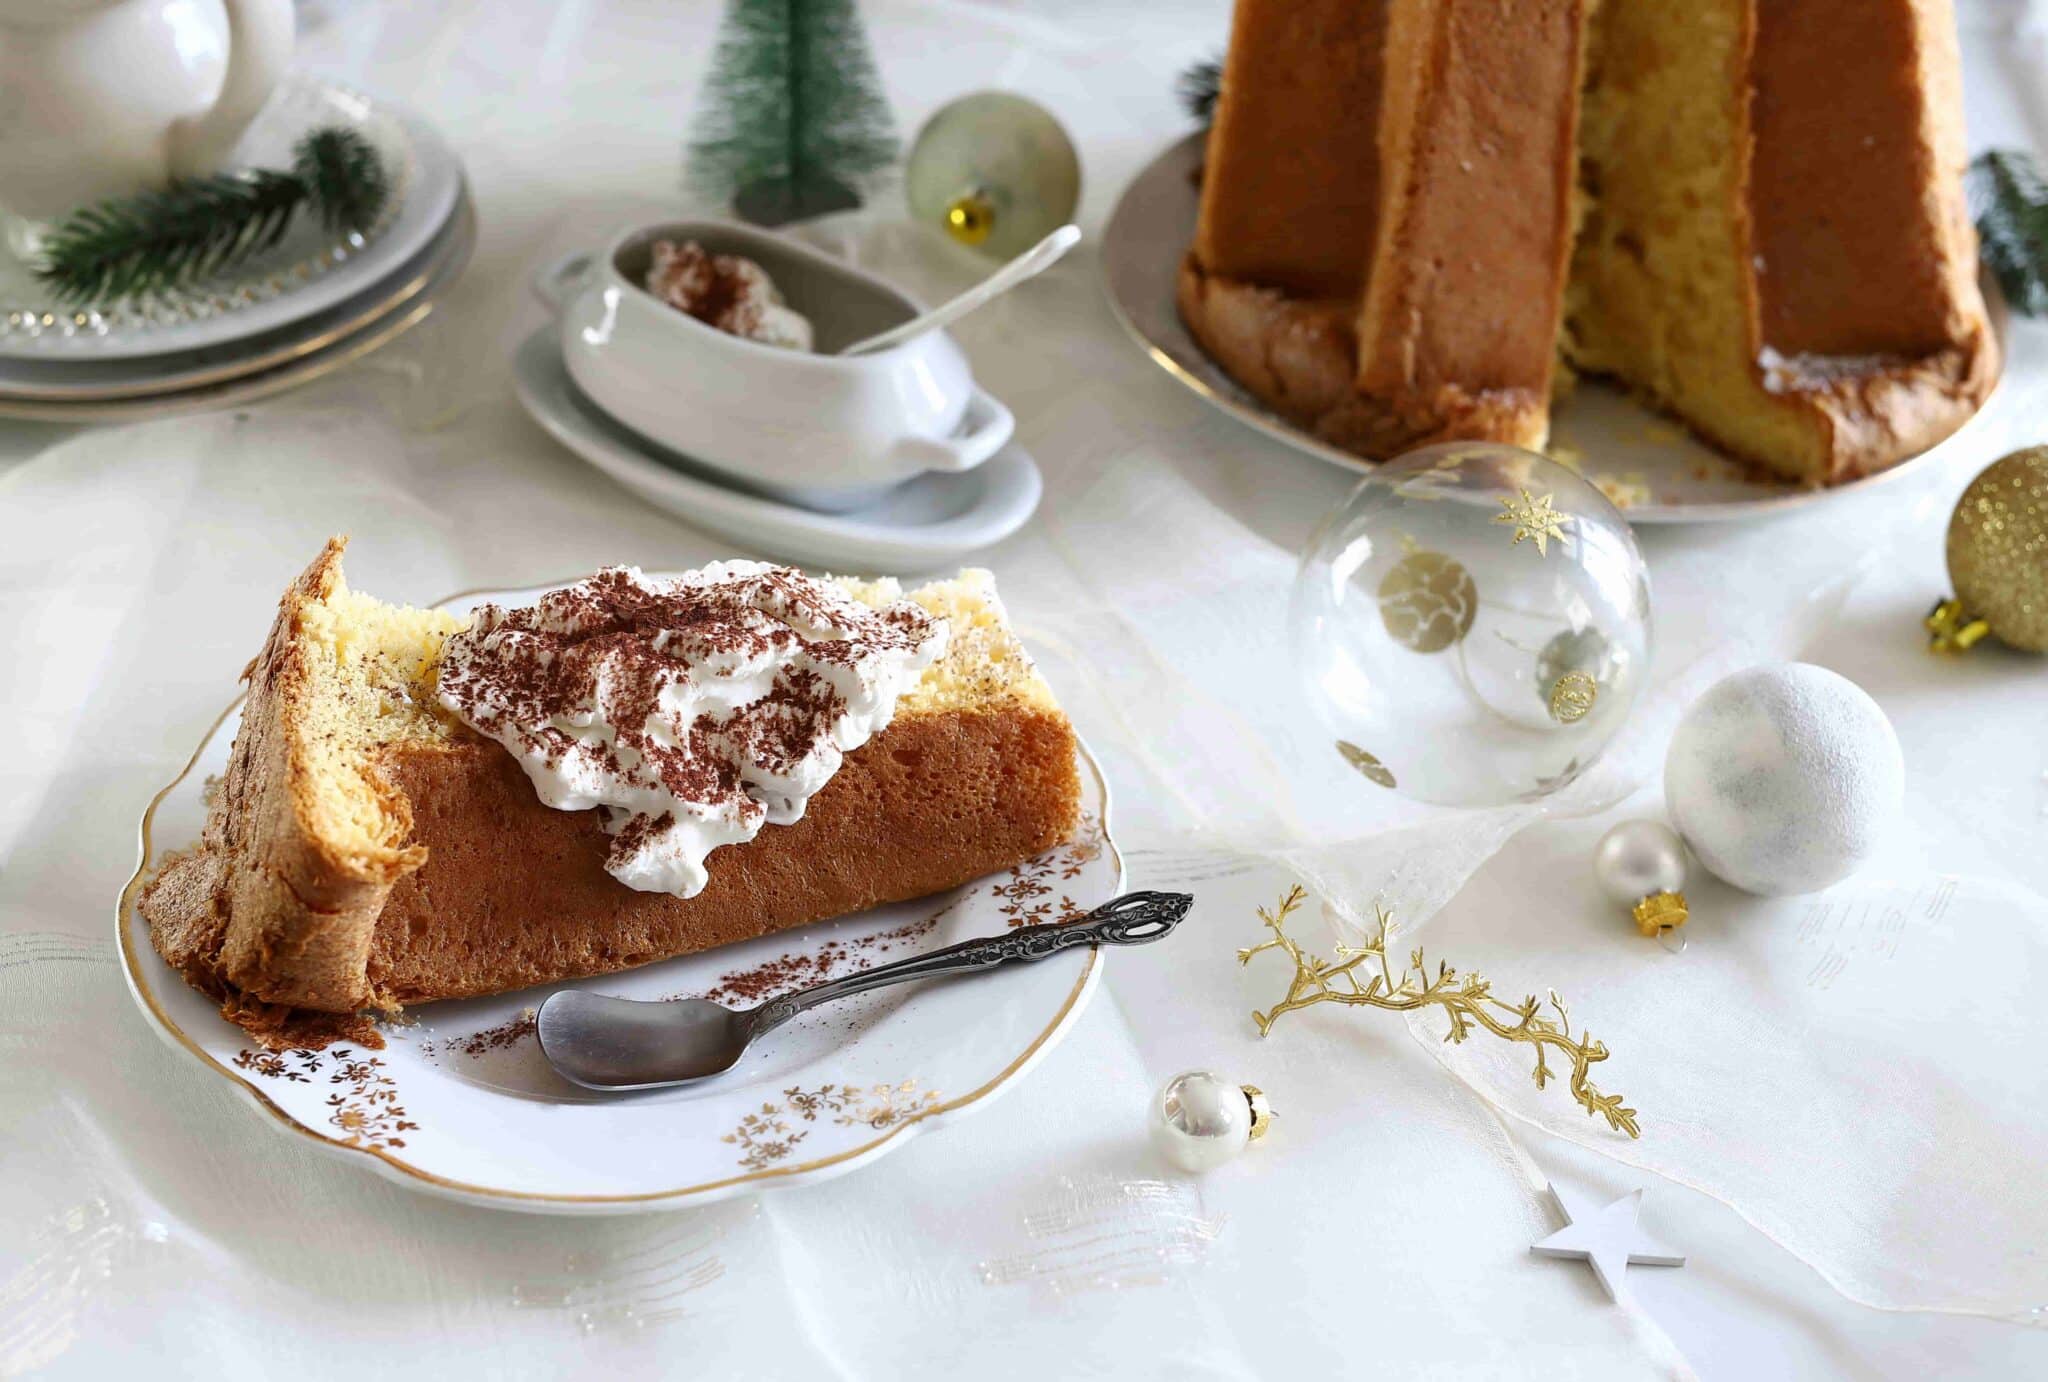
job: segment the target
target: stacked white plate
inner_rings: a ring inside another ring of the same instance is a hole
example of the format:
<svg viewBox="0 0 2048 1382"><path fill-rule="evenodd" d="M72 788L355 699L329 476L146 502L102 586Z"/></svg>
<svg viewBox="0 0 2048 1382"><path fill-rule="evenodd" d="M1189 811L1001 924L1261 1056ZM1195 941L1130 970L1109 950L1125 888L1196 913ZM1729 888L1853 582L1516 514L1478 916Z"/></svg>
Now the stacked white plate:
<svg viewBox="0 0 2048 1382"><path fill-rule="evenodd" d="M212 409L251 401L317 378L371 352L426 318L465 265L475 242L475 218L457 156L428 124L402 111L332 83L301 77L283 83L243 143L241 157L252 166L288 167L292 145L309 130L330 126L350 127L377 148L391 182L391 197L376 225L344 236L300 216L277 245L198 284L147 299L79 307L59 302L25 264L0 251L0 417L58 421L116 421Z"/></svg>

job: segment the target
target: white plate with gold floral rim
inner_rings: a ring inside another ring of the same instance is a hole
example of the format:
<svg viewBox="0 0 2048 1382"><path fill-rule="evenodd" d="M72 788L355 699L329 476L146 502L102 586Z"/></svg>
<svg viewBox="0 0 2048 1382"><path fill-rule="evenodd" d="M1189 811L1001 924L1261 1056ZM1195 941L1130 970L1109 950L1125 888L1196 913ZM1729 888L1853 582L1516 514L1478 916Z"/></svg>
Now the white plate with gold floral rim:
<svg viewBox="0 0 2048 1382"><path fill-rule="evenodd" d="M447 225L462 195L461 161L428 122L403 110L334 83L299 74L282 82L237 149L239 160L251 167L288 167L293 143L311 129L336 125L354 130L376 147L388 175L391 196L376 223L361 232L330 234L312 218L299 217L275 246L199 283L142 300L81 308L56 301L26 263L0 249L0 360L112 361L218 347L274 330L345 302L404 269Z"/></svg>
<svg viewBox="0 0 2048 1382"><path fill-rule="evenodd" d="M1762 517L1874 487L1968 450L1990 400L1959 430L1941 443L1880 473L1830 489L1815 489L1771 479L1722 455L1604 381L1586 380L1555 408L1549 454L1587 477L1636 523L1690 523ZM1208 404L1297 451L1346 470L1365 471L1373 464L1295 426L1237 384L1201 349L1178 315L1176 287L1182 252L1194 236L1206 135L1196 132L1170 146L1131 178L1104 228L1101 253L1106 290L1115 316L1155 363ZM2008 314L1996 283L1987 273L1982 283L1995 334L2006 347Z"/></svg>
<svg viewBox="0 0 2048 1382"><path fill-rule="evenodd" d="M740 1194L840 1175L982 1106L1041 1060L1078 1017L1099 980L1103 958L1092 948L961 980L901 986L827 1005L775 1032L729 1076L684 1089L605 1097L565 1083L546 1065L532 1033L532 1010L561 984L482 999L426 1005L384 1028L387 1047L265 1053L157 956L136 905L141 883L169 853L198 839L210 782L223 773L242 707L238 701L212 729L182 773L152 801L141 822L138 869L121 896L116 930L131 993L171 1047L234 1082L275 1125L404 1184L465 1201L533 1212L608 1214L692 1206ZM1109 788L1094 757L1081 749L1082 821L1073 838L1040 857L948 892L602 978L575 981L574 986L630 998L708 995L742 1006L809 983L1016 926L1075 917L1124 891L1123 861L1109 833ZM444 603L463 611L485 600L531 600L538 590L470 594Z"/></svg>

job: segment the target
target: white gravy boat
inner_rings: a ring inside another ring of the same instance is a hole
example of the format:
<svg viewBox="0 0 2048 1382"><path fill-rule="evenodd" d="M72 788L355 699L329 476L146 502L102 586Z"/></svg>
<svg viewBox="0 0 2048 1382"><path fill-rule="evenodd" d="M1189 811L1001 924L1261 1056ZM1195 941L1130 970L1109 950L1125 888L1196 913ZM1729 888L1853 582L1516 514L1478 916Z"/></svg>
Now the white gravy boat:
<svg viewBox="0 0 2048 1382"><path fill-rule="evenodd" d="M818 352L832 352L919 315L922 306L886 281L784 236L738 224L703 219L646 226L621 234L603 253L570 255L539 270L534 289L560 316L561 346L570 378L598 408L635 432L760 492L808 508L837 513L866 505L896 485L926 471L965 471L981 464L1006 445L1015 427L1009 410L975 384L964 352L942 331L862 356L796 352L731 335L679 311L642 288L656 239L696 240L712 253L740 254L761 264L792 308L811 320Z"/></svg>

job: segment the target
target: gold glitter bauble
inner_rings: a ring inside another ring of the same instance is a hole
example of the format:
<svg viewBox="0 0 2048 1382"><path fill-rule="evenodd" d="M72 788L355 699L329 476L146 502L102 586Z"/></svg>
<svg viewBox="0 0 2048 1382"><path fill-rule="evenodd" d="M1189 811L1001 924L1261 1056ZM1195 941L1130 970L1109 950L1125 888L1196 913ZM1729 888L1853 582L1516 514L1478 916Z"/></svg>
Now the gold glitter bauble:
<svg viewBox="0 0 2048 1382"><path fill-rule="evenodd" d="M2033 652L2048 652L2048 447L2032 447L2008 455L1984 470L1965 490L1951 518L1947 536L1947 563L1964 622L1982 619L1993 635L2012 647Z"/></svg>
<svg viewBox="0 0 2048 1382"><path fill-rule="evenodd" d="M1474 623L1478 604L1477 588L1465 567L1444 553L1420 549L1402 557L1383 577L1377 593L1379 613L1389 635L1402 645L1420 653L1440 652L1464 638Z"/></svg>

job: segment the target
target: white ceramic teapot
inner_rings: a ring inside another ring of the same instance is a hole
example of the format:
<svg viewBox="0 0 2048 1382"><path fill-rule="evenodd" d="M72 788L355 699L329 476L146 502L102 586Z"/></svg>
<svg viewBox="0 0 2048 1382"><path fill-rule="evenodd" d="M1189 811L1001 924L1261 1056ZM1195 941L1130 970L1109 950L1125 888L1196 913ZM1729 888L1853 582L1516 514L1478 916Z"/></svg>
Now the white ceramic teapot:
<svg viewBox="0 0 2048 1382"><path fill-rule="evenodd" d="M103 198L130 195L176 178L213 172L224 162L288 65L295 33L292 0L0 0L0 205L17 220L49 220Z"/></svg>

